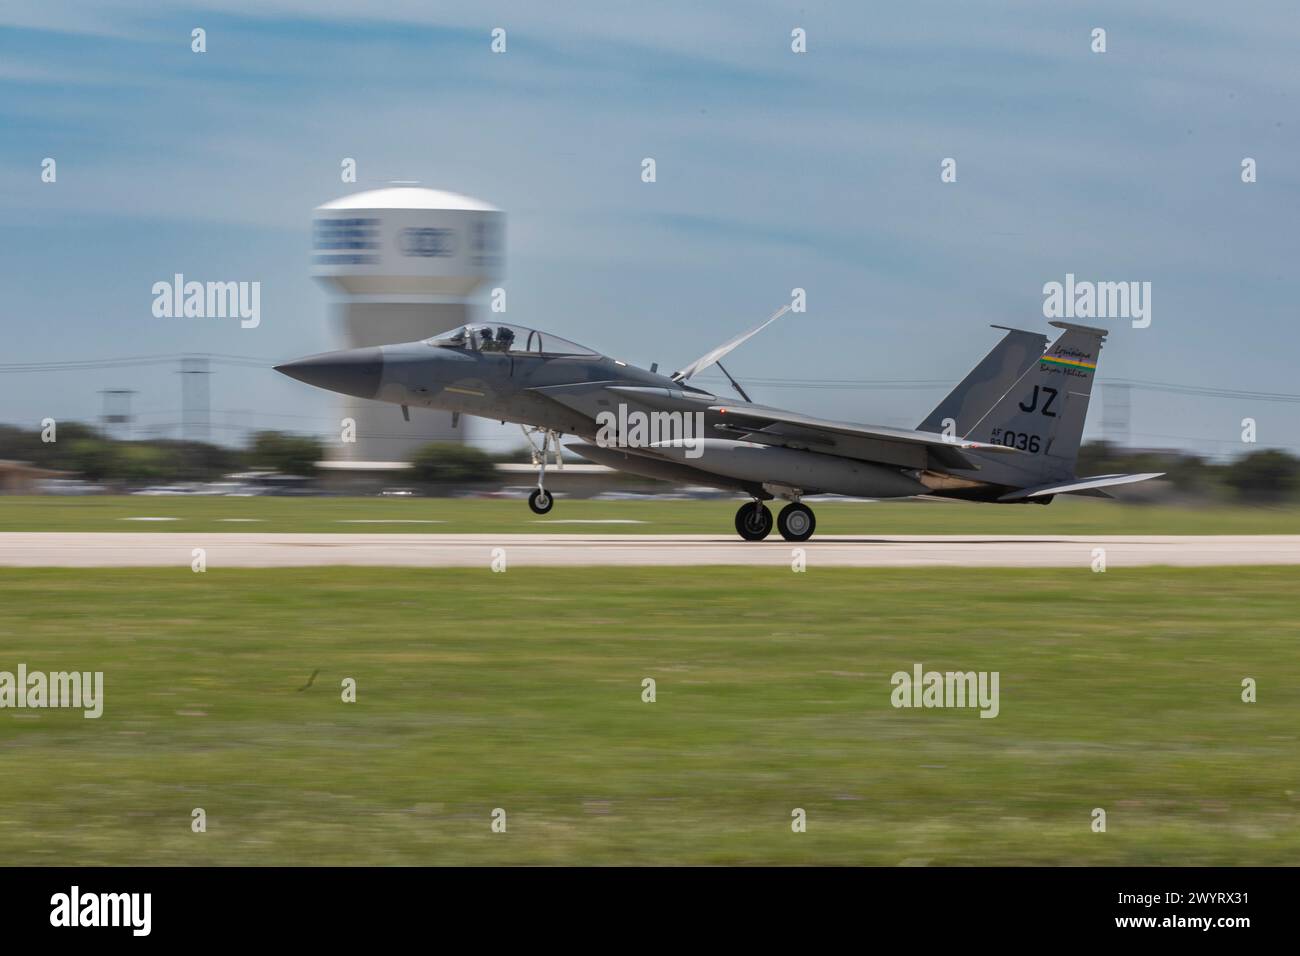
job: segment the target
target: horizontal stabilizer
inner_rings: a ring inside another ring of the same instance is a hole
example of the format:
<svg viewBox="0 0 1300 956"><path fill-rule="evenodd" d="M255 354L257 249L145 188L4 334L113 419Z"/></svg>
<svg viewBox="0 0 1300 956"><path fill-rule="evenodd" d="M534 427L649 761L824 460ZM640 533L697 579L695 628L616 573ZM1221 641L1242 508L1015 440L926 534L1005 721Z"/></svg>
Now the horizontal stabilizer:
<svg viewBox="0 0 1300 956"><path fill-rule="evenodd" d="M997 500L1007 502L1059 494L1085 494L1095 493L1104 488L1138 482L1160 477L1165 473L1145 473L1128 475L1109 475L1086 478L1021 489L1002 496Z"/></svg>

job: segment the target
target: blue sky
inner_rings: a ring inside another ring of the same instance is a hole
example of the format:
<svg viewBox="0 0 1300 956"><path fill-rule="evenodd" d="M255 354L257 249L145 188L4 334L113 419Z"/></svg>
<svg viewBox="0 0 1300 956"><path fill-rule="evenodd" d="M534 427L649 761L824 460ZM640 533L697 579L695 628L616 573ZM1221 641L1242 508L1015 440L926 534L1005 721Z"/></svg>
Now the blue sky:
<svg viewBox="0 0 1300 956"><path fill-rule="evenodd" d="M807 289L809 312L784 318L727 363L739 379L950 382L960 378L997 338L989 322L1044 330L1042 284L1064 278L1151 281L1154 319L1146 330L1113 320L1100 378L1296 395L1297 296L1295 292L1300 16L1293 3L960 3L394 3L225 0L199 6L11 0L0 11L0 270L6 364L206 351L276 361L334 347L327 293L308 276L311 208L344 193L401 179L481 197L507 210L509 316L641 364L677 367ZM1257 419L1261 445L1300 448L1296 403L1142 389L1132 391L1131 443L1237 454L1243 416ZM97 416L102 388L134 387L141 424L162 431L179 420L180 388L174 365L112 370L0 373L0 420L23 424ZM261 368L219 366L211 384L217 436L248 426L323 431L336 419L330 398ZM945 387L835 389L754 385L754 399L838 418L910 427L942 396ZM248 330L229 320L153 318L151 285L174 274L262 282L262 325ZM358 186L339 182L341 158L358 159ZM191 28L207 29L208 53L190 53ZM491 28L507 29L508 53L490 53ZM809 53L790 53L790 30L807 30ZM1243 185L1239 162L1255 157L1260 181ZM940 183L942 158L957 158L958 182ZM58 160L58 183L39 181L44 156ZM640 182L642 157L657 159L658 182ZM1107 29L1107 53L1089 51L1092 28ZM1089 435L1099 435L1105 391L1090 413Z"/></svg>

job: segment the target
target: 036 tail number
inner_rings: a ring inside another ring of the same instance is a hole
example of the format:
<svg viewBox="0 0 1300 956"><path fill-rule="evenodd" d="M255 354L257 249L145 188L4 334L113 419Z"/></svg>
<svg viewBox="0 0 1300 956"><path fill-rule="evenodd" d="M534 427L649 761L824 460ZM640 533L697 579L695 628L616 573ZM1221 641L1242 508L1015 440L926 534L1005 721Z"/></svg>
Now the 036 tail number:
<svg viewBox="0 0 1300 956"><path fill-rule="evenodd" d="M1032 453L1039 453L1041 446L1041 439L1039 435L1022 432L995 430L992 436L994 442L1004 446Z"/></svg>

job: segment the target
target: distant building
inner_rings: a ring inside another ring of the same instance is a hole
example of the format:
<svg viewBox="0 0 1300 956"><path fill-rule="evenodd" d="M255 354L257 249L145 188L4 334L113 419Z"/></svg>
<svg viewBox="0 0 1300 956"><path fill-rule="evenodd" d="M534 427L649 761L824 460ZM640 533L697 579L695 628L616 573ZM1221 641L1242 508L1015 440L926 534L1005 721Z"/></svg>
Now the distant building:
<svg viewBox="0 0 1300 956"><path fill-rule="evenodd" d="M69 472L39 467L25 462L10 460L0 460L0 494L11 494L22 495L42 493L41 482L48 479L55 479L67 477Z"/></svg>

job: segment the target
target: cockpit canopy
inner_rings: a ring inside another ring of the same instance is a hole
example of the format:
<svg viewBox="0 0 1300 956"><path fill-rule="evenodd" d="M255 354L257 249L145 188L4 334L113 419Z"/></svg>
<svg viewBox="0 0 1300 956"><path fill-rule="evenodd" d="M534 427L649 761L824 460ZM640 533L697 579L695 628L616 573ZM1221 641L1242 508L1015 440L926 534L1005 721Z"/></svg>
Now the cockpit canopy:
<svg viewBox="0 0 1300 956"><path fill-rule="evenodd" d="M426 344L436 347L454 348L478 352L496 352L516 354L598 356L597 352L549 333L502 323L478 323L459 327L426 340Z"/></svg>

